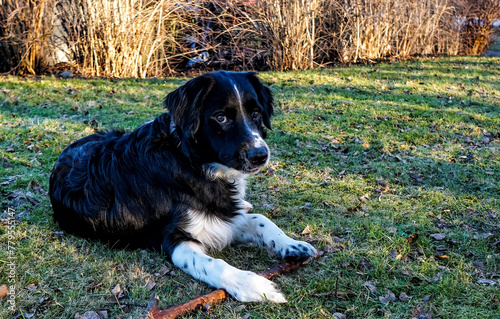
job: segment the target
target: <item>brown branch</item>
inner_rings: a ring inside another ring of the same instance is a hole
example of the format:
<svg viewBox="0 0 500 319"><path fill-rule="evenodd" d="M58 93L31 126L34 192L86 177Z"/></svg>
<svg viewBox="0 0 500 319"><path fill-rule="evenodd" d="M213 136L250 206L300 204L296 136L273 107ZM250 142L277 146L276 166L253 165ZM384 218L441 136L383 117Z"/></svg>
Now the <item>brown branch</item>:
<svg viewBox="0 0 500 319"><path fill-rule="evenodd" d="M188 313L193 311L210 309L214 304L223 302L229 296L226 291L222 289L219 289L212 292L171 308L163 310L158 309L159 297L153 292L146 310L141 319L171 319ZM282 274L290 272L310 262L312 258L305 261L299 262L288 262L284 261L275 265L271 268L258 274L268 279L271 279Z"/></svg>

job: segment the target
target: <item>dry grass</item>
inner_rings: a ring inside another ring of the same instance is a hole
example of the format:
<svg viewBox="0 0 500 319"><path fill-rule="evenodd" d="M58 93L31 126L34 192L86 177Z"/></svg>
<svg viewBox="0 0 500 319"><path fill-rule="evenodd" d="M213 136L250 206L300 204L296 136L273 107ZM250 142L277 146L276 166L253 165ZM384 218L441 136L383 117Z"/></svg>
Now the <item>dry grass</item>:
<svg viewBox="0 0 500 319"><path fill-rule="evenodd" d="M485 52L492 38L493 32L492 23L496 20L500 19L500 2L497 0L454 0L453 4L455 11L455 16L461 17L460 22L462 26L461 31L461 37L460 48L458 53L463 54L468 54L477 55Z"/></svg>
<svg viewBox="0 0 500 319"><path fill-rule="evenodd" d="M12 0L2 0L0 3L0 72L7 72L13 70L18 73L25 74L36 74L41 72L48 62L46 58L50 55L51 47L47 45L48 40L51 36L55 25L54 16L56 2L52 0L24 0L20 1Z"/></svg>
<svg viewBox="0 0 500 319"><path fill-rule="evenodd" d="M60 6L62 21L74 59L79 62L81 69L89 76L126 77L134 77L159 76L164 74L163 66L168 65L169 49L175 45L175 27L178 23L178 16L176 10L176 2L168 0L155 1L127 0L95 0L63 1Z"/></svg>
<svg viewBox="0 0 500 319"><path fill-rule="evenodd" d="M261 6L262 10L259 12L266 31L265 35L271 45L273 53L271 63L274 69L279 70L289 70L310 69L314 68L316 32L315 22L318 14L318 10L321 9L321 2L317 0L264 0Z"/></svg>
<svg viewBox="0 0 500 319"><path fill-rule="evenodd" d="M58 2L54 0L5 0L0 8L0 69L5 72L24 74L36 74L42 72L54 54L55 45L64 44L69 59L84 76L111 77L154 77L163 76L193 65L227 69L261 69L290 70L309 69L338 62L367 62L391 59L407 59L415 56L432 55L480 54L486 50L492 31L491 23L500 17L500 6L497 0L363 0L201 0L196 2L165 0L63 0ZM206 58L195 64L193 59L201 54Z"/></svg>

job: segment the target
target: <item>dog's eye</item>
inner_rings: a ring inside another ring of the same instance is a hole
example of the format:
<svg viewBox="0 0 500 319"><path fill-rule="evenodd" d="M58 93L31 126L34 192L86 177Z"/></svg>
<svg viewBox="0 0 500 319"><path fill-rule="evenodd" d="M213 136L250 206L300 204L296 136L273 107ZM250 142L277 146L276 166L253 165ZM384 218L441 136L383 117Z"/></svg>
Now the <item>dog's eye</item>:
<svg viewBox="0 0 500 319"><path fill-rule="evenodd" d="M223 114L219 114L215 116L215 119L220 123L226 123L227 121L227 116Z"/></svg>
<svg viewBox="0 0 500 319"><path fill-rule="evenodd" d="M252 119L256 120L260 119L261 115L261 113L257 111L253 111L251 115Z"/></svg>

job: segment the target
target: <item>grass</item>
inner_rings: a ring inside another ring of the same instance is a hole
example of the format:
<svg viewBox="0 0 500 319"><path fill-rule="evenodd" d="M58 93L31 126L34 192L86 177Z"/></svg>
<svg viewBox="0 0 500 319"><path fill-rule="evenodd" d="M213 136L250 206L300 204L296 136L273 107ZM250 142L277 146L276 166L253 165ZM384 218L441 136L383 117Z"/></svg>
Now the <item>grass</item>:
<svg viewBox="0 0 500 319"><path fill-rule="evenodd" d="M405 62L297 72L267 72L260 75L276 94L276 114L269 140L273 155L270 167L250 180L248 195L256 211L270 217L291 236L310 242L325 253L324 257L291 274L276 279L290 302L286 304L241 304L232 300L213 307L208 315L202 312L192 314L192 318L242 318L331 318L334 313L343 313L349 318L410 318L432 314L434 318L497 318L500 311L500 231L498 222L500 209L500 58L470 57L453 57ZM119 307L111 291L119 284L125 295L119 303L146 305L153 290L160 296L162 309L213 290L176 269L156 252L116 250L104 245L61 233L52 219L49 200L45 193L51 169L60 152L71 142L98 129L117 127L132 129L162 113L161 102L165 95L183 83L185 79L116 80L1 77L0 82L0 183L3 226L0 231L0 284L9 283L8 231L4 224L14 217L17 223L10 242L15 263L15 311L9 311L9 296L0 299L0 317L7 318L20 314L37 318L74 318L76 313L105 310L111 318L137 318L145 309L133 306ZM240 268L261 271L274 264L266 253L255 247L231 247L213 254ZM412 297L404 301L398 299L402 292ZM152 279L156 284L153 289L145 283ZM444 239L436 240L434 234L446 235ZM301 234L308 225L310 233Z"/></svg>

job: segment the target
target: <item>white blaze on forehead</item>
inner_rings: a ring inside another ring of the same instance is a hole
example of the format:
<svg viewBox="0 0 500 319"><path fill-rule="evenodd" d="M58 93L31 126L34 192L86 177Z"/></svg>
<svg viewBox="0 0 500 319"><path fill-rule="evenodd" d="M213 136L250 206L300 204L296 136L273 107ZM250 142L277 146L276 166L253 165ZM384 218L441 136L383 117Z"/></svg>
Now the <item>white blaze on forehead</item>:
<svg viewBox="0 0 500 319"><path fill-rule="evenodd" d="M242 98L237 86L231 78L230 81L232 85L239 103L239 107L244 123L246 131L254 138L254 147L260 147L266 145L266 144L262 138L257 130L252 130L249 125L248 123L250 120L246 115L243 105Z"/></svg>
<svg viewBox="0 0 500 319"><path fill-rule="evenodd" d="M233 87L238 100L241 113L241 114L245 115L243 107L242 100L241 96L236 84L230 79L231 82Z"/></svg>

